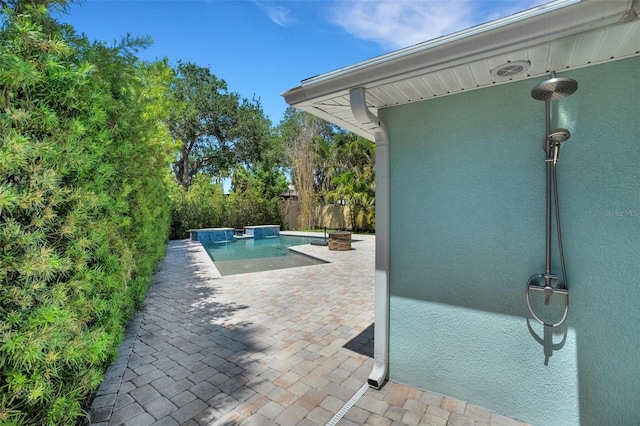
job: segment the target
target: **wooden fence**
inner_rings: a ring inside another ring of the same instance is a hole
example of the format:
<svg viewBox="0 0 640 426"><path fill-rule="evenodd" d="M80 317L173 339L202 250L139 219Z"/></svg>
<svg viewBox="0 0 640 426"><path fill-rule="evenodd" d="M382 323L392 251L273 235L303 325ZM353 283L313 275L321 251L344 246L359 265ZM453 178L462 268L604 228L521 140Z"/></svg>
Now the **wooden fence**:
<svg viewBox="0 0 640 426"><path fill-rule="evenodd" d="M350 209L349 206L331 204L327 205L315 206L313 212L315 228L320 229L325 227L329 229L351 229ZM283 205L284 211L284 229L293 230L300 229L300 224L298 219L301 209L301 201L286 200Z"/></svg>

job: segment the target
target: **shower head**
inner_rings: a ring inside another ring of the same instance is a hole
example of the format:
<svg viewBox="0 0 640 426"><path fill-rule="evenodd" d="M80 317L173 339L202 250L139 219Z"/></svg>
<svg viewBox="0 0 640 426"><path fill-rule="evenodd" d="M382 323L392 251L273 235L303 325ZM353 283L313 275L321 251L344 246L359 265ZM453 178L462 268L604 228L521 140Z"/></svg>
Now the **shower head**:
<svg viewBox="0 0 640 426"><path fill-rule="evenodd" d="M548 136L549 141L554 145L558 145L564 142L570 138L571 136L569 130L564 128L560 128L552 130Z"/></svg>
<svg viewBox="0 0 640 426"><path fill-rule="evenodd" d="M531 95L534 99L544 101L554 101L562 99L571 95L578 89L578 84L576 80L568 78L555 78L555 72L552 72L550 77L551 78L540 83L533 88L531 92Z"/></svg>
<svg viewBox="0 0 640 426"><path fill-rule="evenodd" d="M568 129L560 128L550 131L546 145L545 149L548 155L551 155L551 151L553 148L553 162L555 166L559 158L560 145L564 142L570 138L570 133Z"/></svg>

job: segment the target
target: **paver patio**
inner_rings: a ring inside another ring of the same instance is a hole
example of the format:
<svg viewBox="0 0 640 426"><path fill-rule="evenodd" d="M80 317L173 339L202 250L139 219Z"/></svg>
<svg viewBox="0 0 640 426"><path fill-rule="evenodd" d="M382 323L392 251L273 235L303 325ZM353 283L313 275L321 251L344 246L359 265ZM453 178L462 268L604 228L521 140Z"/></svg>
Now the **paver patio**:
<svg viewBox="0 0 640 426"><path fill-rule="evenodd" d="M331 263L313 266L221 277L199 243L186 240L172 241L142 310L131 322L117 359L107 372L91 406L91 424L99 426L196 425L324 425L331 421L338 425L469 425L520 426L524 424L465 402L390 382L378 391L369 388L338 422L334 417L365 383L373 364L374 236L354 236L353 250L335 253L322 246L300 246L298 250L321 258Z"/></svg>

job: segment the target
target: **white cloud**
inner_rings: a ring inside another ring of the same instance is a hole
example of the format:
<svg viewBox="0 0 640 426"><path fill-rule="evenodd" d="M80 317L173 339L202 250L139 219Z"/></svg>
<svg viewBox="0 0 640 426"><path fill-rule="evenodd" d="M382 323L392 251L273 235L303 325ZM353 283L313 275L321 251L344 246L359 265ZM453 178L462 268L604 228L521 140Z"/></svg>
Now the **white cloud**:
<svg viewBox="0 0 640 426"><path fill-rule="evenodd" d="M333 22L357 38L376 42L386 48L397 49L453 33L460 30L543 3L549 0L513 0L509 1L489 0L458 0L454 1L428 0L349 0L335 3L332 15Z"/></svg>
<svg viewBox="0 0 640 426"><path fill-rule="evenodd" d="M254 4L255 4L262 10L266 13L270 20L280 26L285 27L291 24L295 21L291 15L291 11L287 8L279 4L272 2L259 2L254 0Z"/></svg>

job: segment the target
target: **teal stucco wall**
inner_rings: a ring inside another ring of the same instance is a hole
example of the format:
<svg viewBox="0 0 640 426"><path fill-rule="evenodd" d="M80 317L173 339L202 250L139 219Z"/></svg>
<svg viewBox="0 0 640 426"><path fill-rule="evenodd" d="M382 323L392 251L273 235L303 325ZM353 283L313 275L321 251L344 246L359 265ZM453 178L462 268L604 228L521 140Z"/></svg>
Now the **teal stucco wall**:
<svg viewBox="0 0 640 426"><path fill-rule="evenodd" d="M464 400L535 425L640 425L640 77L640 57L557 74L579 80L579 89L573 96L552 104L552 127L568 127L573 137L563 145L558 169L561 215L571 304L567 323L558 329L548 329L529 319L525 298L525 285L530 275L544 272L544 242L545 177L542 146L544 135L544 103L531 99L531 88L545 78L538 78L382 110L381 117L390 130L390 379ZM558 298L549 309L549 320L562 308ZM553 272L560 273L555 243ZM545 312L538 296L534 302L540 313Z"/></svg>

